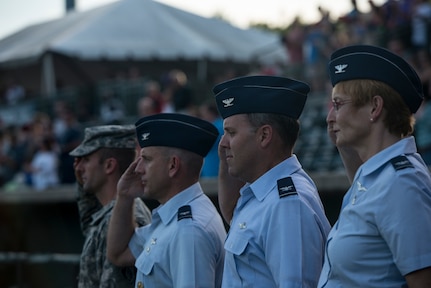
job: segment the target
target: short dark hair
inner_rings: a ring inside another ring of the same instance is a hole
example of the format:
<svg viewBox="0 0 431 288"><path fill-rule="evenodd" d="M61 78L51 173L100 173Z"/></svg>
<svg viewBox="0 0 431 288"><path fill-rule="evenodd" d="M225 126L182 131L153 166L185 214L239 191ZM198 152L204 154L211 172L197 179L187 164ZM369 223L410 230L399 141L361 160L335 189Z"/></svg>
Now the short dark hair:
<svg viewBox="0 0 431 288"><path fill-rule="evenodd" d="M286 147L293 148L297 140L299 133L300 128L299 121L286 115L269 113L249 113L247 115L250 122L253 127L258 128L264 125L271 125L279 135Z"/></svg>
<svg viewBox="0 0 431 288"><path fill-rule="evenodd" d="M99 163L102 164L106 159L111 158L115 158L118 164L118 168L120 173L120 175L124 173L129 166L134 160L136 156L136 151L135 149L125 148L100 148L99 151L100 158L99 159Z"/></svg>

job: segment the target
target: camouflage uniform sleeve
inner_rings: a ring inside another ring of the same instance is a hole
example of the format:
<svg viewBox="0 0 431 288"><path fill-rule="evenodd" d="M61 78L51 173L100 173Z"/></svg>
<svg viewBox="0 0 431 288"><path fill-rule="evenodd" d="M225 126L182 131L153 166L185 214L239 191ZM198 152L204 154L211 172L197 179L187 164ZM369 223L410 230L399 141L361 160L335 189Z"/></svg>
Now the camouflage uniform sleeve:
<svg viewBox="0 0 431 288"><path fill-rule="evenodd" d="M122 267L116 266L109 261L106 256L106 249L107 235L109 224L109 216L108 221L104 221L103 226L99 234L100 243L99 244L99 248L97 252L97 261L100 261L99 264L102 269L100 276L100 282L99 287L102 288L129 287L133 287L135 282L137 269L133 266L126 266Z"/></svg>
<svg viewBox="0 0 431 288"><path fill-rule="evenodd" d="M136 198L134 202L135 205L134 210L135 219L136 223L139 227L144 226L150 223L151 221L151 212L147 205L140 198Z"/></svg>
<svg viewBox="0 0 431 288"><path fill-rule="evenodd" d="M101 204L98 200L95 195L88 193L84 193L82 185L78 184L77 193L77 202L81 229L85 237L87 235L89 226L92 220L92 215L102 208Z"/></svg>
<svg viewBox="0 0 431 288"><path fill-rule="evenodd" d="M104 288L128 287L134 287L136 276L137 271L135 267L131 266L123 267L117 267L112 264L107 260L105 260L103 272L101 276L99 288Z"/></svg>

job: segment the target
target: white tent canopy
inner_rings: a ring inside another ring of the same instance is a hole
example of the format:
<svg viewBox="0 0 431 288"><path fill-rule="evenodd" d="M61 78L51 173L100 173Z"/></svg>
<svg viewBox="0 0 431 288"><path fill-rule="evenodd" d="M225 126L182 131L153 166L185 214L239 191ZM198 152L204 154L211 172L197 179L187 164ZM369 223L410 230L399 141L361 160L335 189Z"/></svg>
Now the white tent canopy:
<svg viewBox="0 0 431 288"><path fill-rule="evenodd" d="M161 61L190 60L200 60L269 63L285 63L288 59L278 35L254 29L239 29L222 20L202 17L152 0L121 0L84 12L71 12L59 19L28 27L0 41L0 68L5 67L25 65L32 62L39 61L47 54L54 53L76 58L82 61L98 60L102 59L115 61L124 59L144 61L157 60ZM54 69L50 67L52 60L47 56L42 62L44 82L52 84L55 73ZM206 65L201 63L201 69Z"/></svg>
<svg viewBox="0 0 431 288"><path fill-rule="evenodd" d="M151 0L121 0L95 9L83 12L72 12L60 19L31 26L0 41L0 63L38 57L44 52L51 51L86 59L106 58L115 60L124 58L172 60L178 58L188 59L207 58L213 60L220 60L231 59L237 61L251 61L263 50L271 49L274 54L266 60L279 61L286 60L278 36L273 34L255 29L239 29L222 20L211 18L206 18Z"/></svg>

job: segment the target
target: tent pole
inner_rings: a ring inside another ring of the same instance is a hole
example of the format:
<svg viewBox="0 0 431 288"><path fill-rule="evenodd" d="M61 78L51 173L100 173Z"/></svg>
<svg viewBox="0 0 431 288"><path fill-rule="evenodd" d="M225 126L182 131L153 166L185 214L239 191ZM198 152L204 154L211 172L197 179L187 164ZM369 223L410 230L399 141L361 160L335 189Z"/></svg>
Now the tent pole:
<svg viewBox="0 0 431 288"><path fill-rule="evenodd" d="M203 60L205 59L201 60L198 60L197 65L197 78L198 80L203 82L207 80L207 60Z"/></svg>
<svg viewBox="0 0 431 288"><path fill-rule="evenodd" d="M56 83L55 75L53 59L53 55L50 53L45 53L42 60L42 91L41 91L43 95L51 97L57 93L56 88L55 81Z"/></svg>

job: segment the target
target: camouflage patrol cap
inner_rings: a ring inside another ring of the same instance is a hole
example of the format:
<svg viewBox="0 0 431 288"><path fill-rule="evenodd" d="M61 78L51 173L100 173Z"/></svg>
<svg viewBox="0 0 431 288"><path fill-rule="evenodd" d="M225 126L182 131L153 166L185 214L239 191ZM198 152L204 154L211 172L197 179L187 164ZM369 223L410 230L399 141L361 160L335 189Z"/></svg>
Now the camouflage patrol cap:
<svg viewBox="0 0 431 288"><path fill-rule="evenodd" d="M101 148L127 148L132 149L136 147L136 138L135 129L134 125L105 125L99 126L89 127L85 129L85 134L84 139L81 144L69 153L70 156L81 157L92 153Z"/></svg>

